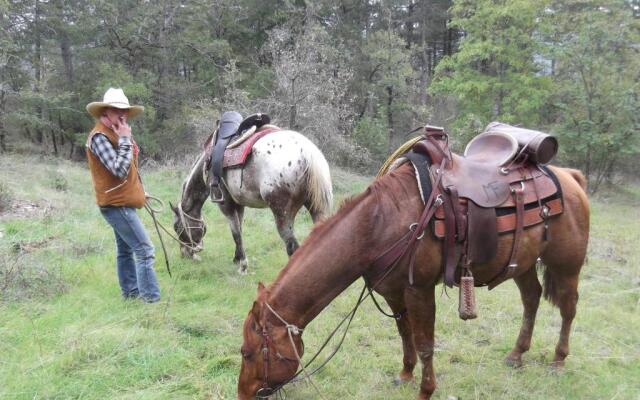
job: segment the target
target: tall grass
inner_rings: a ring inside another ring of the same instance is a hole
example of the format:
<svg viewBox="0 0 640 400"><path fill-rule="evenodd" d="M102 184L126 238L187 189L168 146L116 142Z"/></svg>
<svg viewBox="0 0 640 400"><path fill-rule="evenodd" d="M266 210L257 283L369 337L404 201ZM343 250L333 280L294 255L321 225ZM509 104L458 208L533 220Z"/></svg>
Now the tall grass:
<svg viewBox="0 0 640 400"><path fill-rule="evenodd" d="M200 263L179 258L179 250L171 241L168 246L174 277L164 272L161 251L157 252L156 266L164 299L154 306L120 299L115 269L113 234L95 208L88 173L82 164L12 156L0 158L0 181L5 181L17 200L29 201L38 207L28 215L2 218L0 256L9 258L21 255L23 264L54 271L61 285L46 293L0 298L0 399L80 398L89 399L172 399L176 398L233 399L240 363L241 325L254 298L258 281L270 282L288 259L268 210L246 210L244 236L251 274L239 277L232 262L233 242L226 221L215 207L207 203L204 215L209 227ZM558 310L543 302L540 307L531 350L524 356L525 367L513 370L502 363L517 338L522 310L517 290L512 281L478 295L480 318L465 323L457 318L456 294L438 289L435 363L438 385L434 398L519 399L637 399L640 392L640 265L639 187L630 187L593 201L592 227L589 260L582 273L578 311L571 338L571 351L565 372L557 373L548 368L561 325ZM414 399L418 383L397 387L390 383L402 366L401 345L393 321L380 315L371 304L365 303L355 318L342 350L315 380L327 399ZM334 301L307 329L304 335L308 357L352 305L359 288L357 283ZM177 200L181 182L188 171L162 167L143 172L147 191L166 200ZM362 190L370 179L339 170L333 171L337 201ZM290 399L318 399L313 389L304 383L286 389ZM298 238L304 238L312 228L309 215L301 212L295 226ZM52 168L66 180L65 191L48 181ZM160 216L162 224L172 225L169 211ZM154 232L149 218L141 214L150 233Z"/></svg>

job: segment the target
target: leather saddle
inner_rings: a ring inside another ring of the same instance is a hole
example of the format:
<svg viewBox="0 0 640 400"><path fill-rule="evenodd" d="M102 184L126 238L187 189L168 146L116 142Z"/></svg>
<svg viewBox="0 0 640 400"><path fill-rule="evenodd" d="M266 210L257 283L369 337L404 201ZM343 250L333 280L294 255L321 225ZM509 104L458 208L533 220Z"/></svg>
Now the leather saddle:
<svg viewBox="0 0 640 400"><path fill-rule="evenodd" d="M235 111L228 111L223 113L221 118L218 122L216 132L210 137L208 141L214 141L212 148L211 157L209 162L210 168L211 199L215 202L224 202L223 191L219 188L223 167L224 154L227 147L233 138L241 135L249 129L258 129L271 121L268 115L260 113L254 114L244 119L242 118L241 114ZM206 143L205 148L209 147Z"/></svg>
<svg viewBox="0 0 640 400"><path fill-rule="evenodd" d="M443 240L443 263L445 284L451 287L461 281L459 277L469 275L473 266L488 262L496 256L499 235L513 233L514 237L509 262L496 277L478 286L488 285L490 289L511 276L517 265L517 253L523 229L543 223L545 241L547 234L547 222L550 217L562 213L563 209L561 189L556 177L544 165L552 159L557 149L557 140L548 134L492 122L485 131L470 142L463 156L450 152L448 145L448 136L443 128L426 126L422 140L412 146L411 153L424 157L428 160L428 168L419 168L415 157L407 157L414 164L421 182L421 192L425 185L434 191L439 200L431 226L436 237ZM423 201L431 193L422 193Z"/></svg>

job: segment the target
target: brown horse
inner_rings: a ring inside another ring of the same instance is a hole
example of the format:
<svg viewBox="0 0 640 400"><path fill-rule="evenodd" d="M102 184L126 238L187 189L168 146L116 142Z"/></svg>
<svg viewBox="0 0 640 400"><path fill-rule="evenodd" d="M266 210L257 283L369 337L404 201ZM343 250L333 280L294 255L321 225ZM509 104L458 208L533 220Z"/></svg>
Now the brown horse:
<svg viewBox="0 0 640 400"><path fill-rule="evenodd" d="M333 217L316 227L269 288L259 284L257 298L245 321L243 329L242 362L238 385L238 399L247 399L268 394L294 376L304 349L300 332L337 296L360 277L367 278L396 314L406 310L396 322L403 344L403 366L397 379L401 382L411 381L418 357L423 364L422 377L418 399L429 399L436 387L433 365L435 309L435 287L442 279L442 244L431 235L425 235L416 250L415 281L411 286L408 281L408 255L380 282L383 272L372 267L373 262L383 250L391 247L417 219L423 207L416 183L413 168L406 164L378 179L365 191L343 206ZM521 355L529 349L536 315L541 295L560 308L562 324L553 362L554 367L561 368L568 353L570 328L576 312L578 279L586 255L589 227L589 209L584 177L578 170L551 168L560 182L564 199L564 213L549 220L548 241L542 241L542 225L534 226L524 231L514 276L524 307L522 326L514 348L507 356L506 361L513 366L522 365ZM497 255L491 262L474 267L474 275L479 282L487 282L499 273L510 258L513 234L500 236ZM538 256L544 262L544 291L538 280L535 267Z"/></svg>

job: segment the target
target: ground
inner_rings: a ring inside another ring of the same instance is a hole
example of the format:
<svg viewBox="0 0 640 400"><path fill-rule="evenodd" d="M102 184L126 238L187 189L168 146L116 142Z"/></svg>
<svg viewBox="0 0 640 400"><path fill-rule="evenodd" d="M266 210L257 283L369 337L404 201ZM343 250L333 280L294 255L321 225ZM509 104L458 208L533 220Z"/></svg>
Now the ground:
<svg viewBox="0 0 640 400"><path fill-rule="evenodd" d="M0 160L0 180L11 193L12 206L0 216L0 399L82 398L87 399L234 399L240 361L241 325L254 299L258 281L270 282L288 260L268 210L247 210L244 234L251 275L239 276L233 263L233 242L224 218L213 204L205 205L208 229L201 263L180 258L176 243L167 242L174 278L168 276L156 236L158 274L164 299L154 306L120 299L115 271L113 235L95 207L88 174L84 164L4 154ZM465 323L457 318L457 292L438 287L435 364L438 386L434 399L640 399L640 185L608 189L592 200L592 223L589 259L581 275L580 296L565 372L558 373L548 368L561 325L558 311L546 302L541 303L531 349L524 357L524 368L512 369L502 362L513 345L520 325L521 305L515 284L509 281L490 292L481 289L477 294L479 318ZM401 368L401 345L393 322L376 311L373 304L365 303L355 318L340 353L314 380L326 399L414 399L418 385L394 386L391 381ZM308 355L313 353L354 302L362 282L357 282L310 324L304 335ZM167 201L176 199L189 166L181 163L143 171L147 191ZM334 186L338 201L365 188L370 179L333 168ZM311 386L300 384L286 388L289 399L318 398ZM299 239L306 237L312 224L308 213L301 213L295 226ZM170 227L171 216L168 210L159 219ZM153 233L150 217L141 213L149 232Z"/></svg>

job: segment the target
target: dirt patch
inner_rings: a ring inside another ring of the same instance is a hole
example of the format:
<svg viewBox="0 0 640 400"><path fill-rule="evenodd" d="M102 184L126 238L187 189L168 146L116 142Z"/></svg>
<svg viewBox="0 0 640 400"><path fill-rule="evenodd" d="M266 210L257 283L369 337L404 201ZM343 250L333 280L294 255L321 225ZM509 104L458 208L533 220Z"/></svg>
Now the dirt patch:
<svg viewBox="0 0 640 400"><path fill-rule="evenodd" d="M26 200L14 200L7 209L0 213L0 220L4 219L23 218L44 217L50 214L54 209L52 205L44 200L41 204Z"/></svg>
<svg viewBox="0 0 640 400"><path fill-rule="evenodd" d="M52 241L56 237L51 236L40 240L32 240L18 241L12 243L13 251L17 253L29 253L34 251L40 249L47 247L48 243Z"/></svg>

